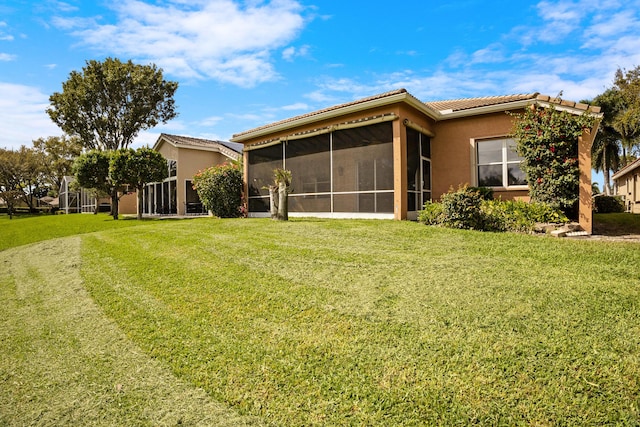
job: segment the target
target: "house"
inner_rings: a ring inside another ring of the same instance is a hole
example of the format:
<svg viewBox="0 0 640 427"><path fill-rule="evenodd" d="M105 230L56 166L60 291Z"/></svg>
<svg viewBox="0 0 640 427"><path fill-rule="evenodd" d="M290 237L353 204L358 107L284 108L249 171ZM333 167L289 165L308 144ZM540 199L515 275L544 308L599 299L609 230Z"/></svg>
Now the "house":
<svg viewBox="0 0 640 427"><path fill-rule="evenodd" d="M626 211L632 213L640 213L640 159L638 159L623 168L612 176L614 182L615 194L622 197L625 205Z"/></svg>
<svg viewBox="0 0 640 427"><path fill-rule="evenodd" d="M192 184L192 178L199 171L232 160L240 160L242 153L242 145L234 143L166 134L162 133L152 148L159 152L167 159L168 177L161 182L151 183L146 186L143 193L144 215L196 215L206 213Z"/></svg>
<svg viewBox="0 0 640 427"><path fill-rule="evenodd" d="M97 200L91 192L83 188L75 189L72 184L75 180L75 176L64 176L61 182L58 199L58 204L59 210L67 214L74 213L93 213L97 208L98 211L109 212L111 202L109 197L104 197Z"/></svg>
<svg viewBox="0 0 640 427"><path fill-rule="evenodd" d="M403 88L269 124L233 135L231 141L244 144L244 164L249 216L267 216L269 208L268 189L275 168L285 168L292 171L292 192L289 198L290 215L295 216L413 219L426 201L437 199L452 188L465 184L492 187L495 196L504 199L529 199L528 190L520 164L521 159L513 149L515 142L509 136L512 126L512 117L504 113L521 111L530 104L554 107L578 114L588 111L597 115L599 108L549 97L538 93L429 102L421 102ZM586 133L579 139L580 193L579 222L586 231L591 232L591 145L596 129Z"/></svg>

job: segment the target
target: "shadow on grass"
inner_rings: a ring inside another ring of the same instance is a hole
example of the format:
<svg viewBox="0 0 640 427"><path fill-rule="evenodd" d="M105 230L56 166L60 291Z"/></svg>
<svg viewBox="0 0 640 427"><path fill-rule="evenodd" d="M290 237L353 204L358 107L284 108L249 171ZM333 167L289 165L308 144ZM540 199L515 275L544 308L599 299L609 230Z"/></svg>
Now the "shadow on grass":
<svg viewBox="0 0 640 427"><path fill-rule="evenodd" d="M593 234L608 236L623 236L635 234L640 234L640 215L636 215L629 213L609 213L605 214L594 214Z"/></svg>

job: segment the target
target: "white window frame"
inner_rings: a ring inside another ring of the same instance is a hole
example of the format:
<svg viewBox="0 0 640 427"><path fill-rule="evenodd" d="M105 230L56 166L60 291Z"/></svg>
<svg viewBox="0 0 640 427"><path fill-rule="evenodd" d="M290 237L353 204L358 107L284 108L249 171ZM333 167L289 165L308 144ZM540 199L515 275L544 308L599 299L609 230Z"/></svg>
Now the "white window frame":
<svg viewBox="0 0 640 427"><path fill-rule="evenodd" d="M499 136L476 138L471 139L472 175L475 186L479 186L479 177L478 170L480 165L478 162L478 146L483 142L502 140L502 161L498 162L486 163L486 165L502 165L502 186L489 186L488 188L505 191L528 190L528 184L512 185L508 185L508 165L511 164L518 163L515 161L508 161L508 145L507 141L514 141L514 139L505 135L499 135Z"/></svg>

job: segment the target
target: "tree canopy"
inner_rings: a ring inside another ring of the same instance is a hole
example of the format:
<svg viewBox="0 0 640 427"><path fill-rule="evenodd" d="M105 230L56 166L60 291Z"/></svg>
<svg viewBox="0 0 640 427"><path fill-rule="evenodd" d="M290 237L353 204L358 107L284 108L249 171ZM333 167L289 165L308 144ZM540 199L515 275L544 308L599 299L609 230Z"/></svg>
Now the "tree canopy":
<svg viewBox="0 0 640 427"><path fill-rule="evenodd" d="M613 89L617 92L617 100L616 111L611 123L612 127L619 133L623 149L627 149L632 150L640 144L640 66L636 66L633 70L629 70L617 69L615 76Z"/></svg>
<svg viewBox="0 0 640 427"><path fill-rule="evenodd" d="M165 123L176 116L174 95L179 83L165 80L162 71L154 65L136 65L130 60L125 63L116 58L107 58L102 62L94 60L87 61L81 72L72 71L61 92L56 92L50 96L50 107L46 110L51 119L67 134L79 137L84 147L88 149L109 150L128 148L140 131L152 128L161 123Z"/></svg>
<svg viewBox="0 0 640 427"><path fill-rule="evenodd" d="M122 185L129 185L137 189L138 219L142 219L143 205L143 191L145 184L153 182L162 181L168 174L167 161L159 152L147 147L141 147L136 150L130 149L122 149L115 152L111 159L109 173L111 181L119 186Z"/></svg>
<svg viewBox="0 0 640 427"><path fill-rule="evenodd" d="M53 194L57 195L59 191L59 186L64 176L72 175L73 160L81 154L82 148L79 138L64 136L52 136L45 138L40 138L33 141L34 148L42 160L42 168L43 178Z"/></svg>
<svg viewBox="0 0 640 427"><path fill-rule="evenodd" d="M43 189L46 191L45 184L43 177L43 163L42 156L33 149L23 145L17 150L0 149L0 190L4 192L10 192L5 196L10 196L15 203L21 199L31 209L35 208L37 204L37 199Z"/></svg>
<svg viewBox="0 0 640 427"><path fill-rule="evenodd" d="M109 169L111 153L97 150L91 150L77 157L73 165L72 171L76 181L79 186L92 192L97 199L100 194L112 194L112 186L109 177ZM95 213L97 213L97 207Z"/></svg>

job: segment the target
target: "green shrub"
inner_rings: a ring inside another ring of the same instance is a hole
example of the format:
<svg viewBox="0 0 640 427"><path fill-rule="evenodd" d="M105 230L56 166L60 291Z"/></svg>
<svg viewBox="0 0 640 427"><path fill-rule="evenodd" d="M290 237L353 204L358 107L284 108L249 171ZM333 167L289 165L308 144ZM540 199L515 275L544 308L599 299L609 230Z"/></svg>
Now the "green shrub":
<svg viewBox="0 0 640 427"><path fill-rule="evenodd" d="M492 189L488 187L469 187L470 190L475 191L479 193L483 200L493 200L493 189Z"/></svg>
<svg viewBox="0 0 640 427"><path fill-rule="evenodd" d="M600 195L594 198L594 210L598 213L619 213L624 212L625 208L624 203L620 196L608 196Z"/></svg>
<svg viewBox="0 0 640 427"><path fill-rule="evenodd" d="M481 230L483 221L480 207L483 199L479 192L471 189L467 186L463 186L456 191L451 191L443 195L441 199L444 221L444 225L451 228L468 229L476 229Z"/></svg>
<svg viewBox="0 0 640 427"><path fill-rule="evenodd" d="M423 210L418 213L418 221L427 225L438 225L442 224L443 220L443 208L441 203L438 203L429 201L424 204Z"/></svg>
<svg viewBox="0 0 640 427"><path fill-rule="evenodd" d="M243 181L241 169L239 163L224 163L224 164L212 167L197 173L193 179L193 185L203 205L215 215L221 218L231 218L243 215L242 202Z"/></svg>
<svg viewBox="0 0 640 427"><path fill-rule="evenodd" d="M539 202L509 201L494 200L483 202L481 207L484 222L482 230L490 231L532 232L536 223L563 223L568 222L567 217L558 209L554 208L548 204Z"/></svg>
<svg viewBox="0 0 640 427"><path fill-rule="evenodd" d="M452 191L442 196L442 203L429 202L424 205L424 209L419 212L418 218L419 222L429 225L441 225L451 228L461 228L490 231L532 232L536 223L564 223L569 221L561 210L557 209L546 203L536 202L489 200L482 199L480 193L472 188L462 187L456 191Z"/></svg>

